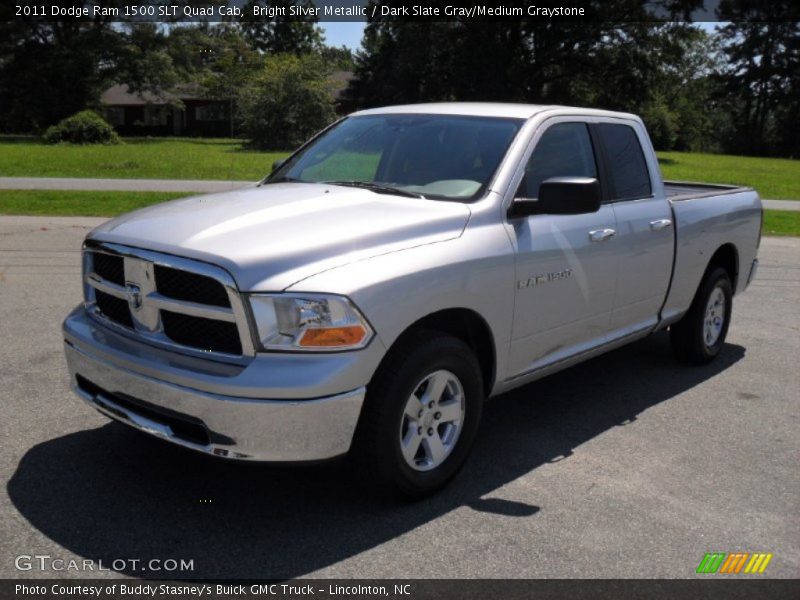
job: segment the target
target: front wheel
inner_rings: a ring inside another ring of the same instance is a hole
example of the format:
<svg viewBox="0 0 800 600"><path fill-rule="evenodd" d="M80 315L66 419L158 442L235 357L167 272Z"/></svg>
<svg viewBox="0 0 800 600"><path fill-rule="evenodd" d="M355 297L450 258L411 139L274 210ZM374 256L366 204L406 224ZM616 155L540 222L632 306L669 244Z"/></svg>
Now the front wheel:
<svg viewBox="0 0 800 600"><path fill-rule="evenodd" d="M473 442L480 420L483 401L483 388L480 367L471 349L457 338L434 332L421 332L403 341L391 351L369 385L350 457L361 467L359 472L367 476L382 489L409 497L424 497L445 485L463 466Z"/></svg>
<svg viewBox="0 0 800 600"><path fill-rule="evenodd" d="M689 310L680 321L670 327L672 349L676 356L685 362L702 365L708 363L718 355L724 343L730 322L732 310L732 285L728 272L721 268L713 268L704 278Z"/></svg>

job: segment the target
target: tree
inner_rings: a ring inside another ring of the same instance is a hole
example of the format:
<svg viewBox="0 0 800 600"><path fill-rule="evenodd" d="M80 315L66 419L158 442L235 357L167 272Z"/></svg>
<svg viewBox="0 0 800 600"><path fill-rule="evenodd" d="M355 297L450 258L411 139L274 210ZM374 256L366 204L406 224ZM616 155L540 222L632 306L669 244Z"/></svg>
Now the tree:
<svg viewBox="0 0 800 600"><path fill-rule="evenodd" d="M711 45L707 34L688 23L647 20L644 3L633 0L614 0L610 2L586 2L592 20L526 20L499 22L479 22L472 20L402 22L379 18L370 22L365 31L362 51L357 56L356 76L346 92L344 105L351 108L414 102L443 101L497 101L576 105L643 113L653 127L657 144L662 147L700 147L710 129L707 104L710 93ZM680 14L697 4L691 0L671 2L666 8Z"/></svg>
<svg viewBox="0 0 800 600"><path fill-rule="evenodd" d="M170 53L171 37L166 34L163 27L156 23L143 22L126 24L122 30L117 30L118 38L113 75L116 82L127 84L130 90L136 92L149 91L157 94L174 86L181 78Z"/></svg>
<svg viewBox="0 0 800 600"><path fill-rule="evenodd" d="M289 55L277 55L265 58L262 70L241 89L238 99L242 129L253 146L263 149L283 150L298 146L314 133L326 126L336 118L328 80L328 71L318 55L308 55L300 57Z"/></svg>
<svg viewBox="0 0 800 600"><path fill-rule="evenodd" d="M734 20L719 31L726 64L719 75L722 86L722 93L730 108L735 126L729 144L729 150L751 154L778 154L786 156L800 156L800 137L797 124L800 117L800 23L787 19L781 19L781 15L790 15L794 5L791 0L778 0L756 8L750 3L735 1L723 3L720 8L721 18Z"/></svg>
<svg viewBox="0 0 800 600"><path fill-rule="evenodd" d="M167 49L175 69L181 79L190 80L209 68L215 59L215 39L219 37L218 29L229 30L230 26L222 24L213 25L203 22L193 25L172 27L169 31Z"/></svg>
<svg viewBox="0 0 800 600"><path fill-rule="evenodd" d="M571 98L568 102L636 113L645 121L656 148L689 150L712 149L708 140L714 136L711 121L712 106L710 102L712 88L710 77L716 67L712 41L707 33L689 23L633 23L620 25L608 42L595 50L597 67L582 74L578 79L587 91Z"/></svg>
<svg viewBox="0 0 800 600"><path fill-rule="evenodd" d="M646 3L636 0L586 1L587 20L534 19L497 22L455 19L444 22L429 21L405 22L383 18L372 19L365 31L363 49L357 57L356 77L348 94L353 101L364 106L384 103L441 100L499 100L525 102L564 102L591 96L608 105L642 101L648 93L646 85L659 65L658 50L653 44L667 45L670 35L682 35L682 30L675 26L668 35L660 33L662 26L648 17ZM669 4L672 11L684 10L690 2L679 1ZM387 0L382 5L393 4Z"/></svg>
<svg viewBox="0 0 800 600"><path fill-rule="evenodd" d="M323 46L320 51L321 59L332 69L342 71L354 71L356 67L356 58L353 52L347 47L343 45L339 47L327 46Z"/></svg>
<svg viewBox="0 0 800 600"><path fill-rule="evenodd" d="M232 137L235 133L236 111L236 99L240 89L263 65L262 56L249 45L240 29L230 24L219 24L212 26L202 24L197 26L173 28L169 37L169 54L176 70L180 75L181 81L198 84L208 97L228 101L229 132Z"/></svg>
<svg viewBox="0 0 800 600"><path fill-rule="evenodd" d="M318 18L314 17L306 21L291 16L291 9L299 7L309 9L314 7L312 0L249 0L243 10L240 26L251 46L258 51L271 54L287 53L299 55L321 50L323 39L321 30L317 25ZM256 7L277 11L273 18L253 15Z"/></svg>
<svg viewBox="0 0 800 600"><path fill-rule="evenodd" d="M165 88L175 77L165 50L165 37L162 29L154 24L142 23L119 27L112 22L114 17L100 16L85 20L70 18L54 22L40 17L14 18L11 13L11 5L3 4L0 8L0 129L7 131L37 131L85 108L96 106L101 92L116 81L123 81L136 90ZM74 3L107 7L118 7L124 4L123 0L97 0ZM141 4L155 4L160 0L142 0ZM22 1L34 5L32 0ZM202 0L186 0L194 3Z"/></svg>
<svg viewBox="0 0 800 600"><path fill-rule="evenodd" d="M45 22L37 20L14 20L0 21L0 119L0 128L6 131L24 132L41 129L83 109L96 100L105 85L110 82L120 44L118 34L106 22L69 20L61 22Z"/></svg>

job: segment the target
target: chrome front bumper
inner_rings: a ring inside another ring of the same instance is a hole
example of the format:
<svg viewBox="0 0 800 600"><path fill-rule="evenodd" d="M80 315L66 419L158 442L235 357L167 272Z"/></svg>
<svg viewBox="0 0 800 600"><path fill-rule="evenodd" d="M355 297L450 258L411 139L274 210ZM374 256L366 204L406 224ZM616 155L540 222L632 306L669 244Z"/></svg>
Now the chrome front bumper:
<svg viewBox="0 0 800 600"><path fill-rule="evenodd" d="M364 385L343 393L310 399L289 398L279 399L245 397L222 394L168 381L144 371L145 363L135 369L122 366L119 358L108 351L116 344L140 344L122 339L87 320L77 309L64 323L65 351L73 390L84 400L105 415L147 433L194 450L230 459L276 462L312 461L332 458L346 453L350 446L365 394ZM231 373L209 361L201 361L213 373L205 373L207 378L235 381L244 369L231 365ZM164 374L174 378L175 370L187 377L187 371L167 362L157 349L144 350L156 363L161 362ZM198 382L208 387L202 373L198 371ZM107 345L96 345L97 338L106 341ZM88 330L99 338L85 337ZM127 359L132 362L137 357L129 353ZM197 364L198 359L191 359L191 364Z"/></svg>

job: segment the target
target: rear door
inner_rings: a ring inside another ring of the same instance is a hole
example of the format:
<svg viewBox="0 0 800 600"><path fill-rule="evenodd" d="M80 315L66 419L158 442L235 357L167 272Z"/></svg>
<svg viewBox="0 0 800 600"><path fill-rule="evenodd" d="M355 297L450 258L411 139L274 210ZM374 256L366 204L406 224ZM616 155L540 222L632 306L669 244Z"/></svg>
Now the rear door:
<svg viewBox="0 0 800 600"><path fill-rule="evenodd" d="M641 124L633 121L617 120L592 124L594 136L599 146L601 166L607 184L608 196L607 200L613 208L617 222L615 243L619 259L617 286L611 318L609 339L613 339L637 332L655 325L669 285L673 260L674 232L671 208L664 196L652 150Z"/></svg>
<svg viewBox="0 0 800 600"><path fill-rule="evenodd" d="M515 305L509 371L512 377L538 368L601 344L605 341L613 302L617 267L614 208L604 204L597 213L576 215L538 215L509 219L510 232L517 251L516 268ZM525 160L525 175L515 197L537 198L540 182L552 177L567 176L598 177L599 173L592 139L586 122L564 117L546 121L534 138L532 154Z"/></svg>

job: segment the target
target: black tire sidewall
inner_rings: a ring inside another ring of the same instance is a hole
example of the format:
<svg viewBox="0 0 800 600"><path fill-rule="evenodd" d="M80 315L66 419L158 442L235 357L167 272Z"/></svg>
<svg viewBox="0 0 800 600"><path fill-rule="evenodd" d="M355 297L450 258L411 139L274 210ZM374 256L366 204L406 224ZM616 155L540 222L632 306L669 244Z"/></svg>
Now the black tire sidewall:
<svg viewBox="0 0 800 600"><path fill-rule="evenodd" d="M383 387L383 397L368 400L383 403L382 417L377 424L376 451L382 476L391 486L412 497L425 495L439 488L456 475L467 458L480 422L483 400L482 382L480 368L470 348L458 339L450 337L438 337L420 345L399 360L390 388ZM416 387L425 377L438 370L448 370L458 378L463 390L465 399L465 410L462 428L454 449L441 465L428 471L417 471L407 464L401 452L399 435L406 403Z"/></svg>
<svg viewBox="0 0 800 600"><path fill-rule="evenodd" d="M732 315L732 287L730 279L725 269L717 268L708 274L698 298L698 303L693 314L693 331L692 340L695 352L710 361L719 354L725 342ZM711 294L716 288L720 288L723 292L725 300L725 316L721 332L717 340L712 346L708 346L705 341L704 332L705 311Z"/></svg>

